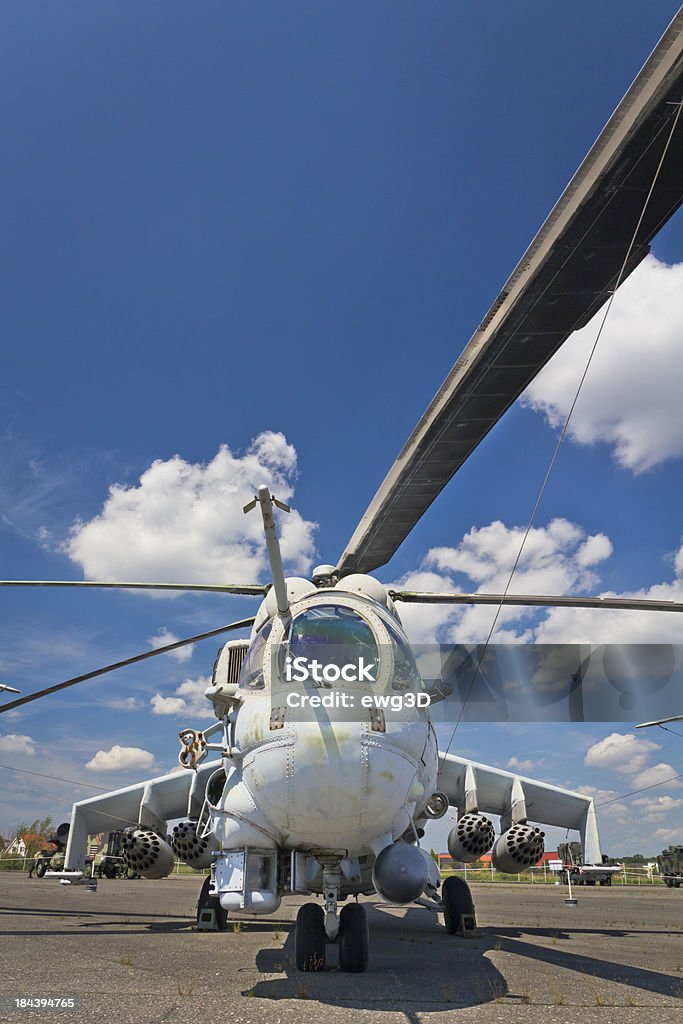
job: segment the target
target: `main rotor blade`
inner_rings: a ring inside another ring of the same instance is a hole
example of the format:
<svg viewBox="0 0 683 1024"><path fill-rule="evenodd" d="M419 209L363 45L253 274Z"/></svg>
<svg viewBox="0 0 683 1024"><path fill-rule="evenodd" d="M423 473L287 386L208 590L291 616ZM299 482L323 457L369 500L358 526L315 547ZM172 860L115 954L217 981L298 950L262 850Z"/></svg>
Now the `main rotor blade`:
<svg viewBox="0 0 683 1024"><path fill-rule="evenodd" d="M606 301L618 278L683 97L683 9L672 22L488 312L405 445L360 522L338 564L339 575L371 571L387 562L449 480L572 332L585 325ZM681 117L651 194L622 277L621 284L648 252L650 241L683 201L683 121Z"/></svg>
<svg viewBox="0 0 683 1024"><path fill-rule="evenodd" d="M72 678L28 695L0 706L0 714L76 684L102 675L110 672L177 649L181 647L231 631L251 626L255 620L251 617L181 640L160 647Z"/></svg>
<svg viewBox="0 0 683 1024"><path fill-rule="evenodd" d="M578 608L653 611L683 612L683 602L667 601L633 598L532 595L464 593L438 593L399 591L388 591L392 600L408 603L482 605L493 605L569 607Z"/></svg>
<svg viewBox="0 0 683 1024"><path fill-rule="evenodd" d="M253 584L239 585L226 584L222 585L131 582L99 581L59 581L45 580L41 581L33 580L0 580L0 587L72 587L81 588L166 590L185 591L214 592L225 593L234 595L263 596L267 591L268 587L264 585Z"/></svg>

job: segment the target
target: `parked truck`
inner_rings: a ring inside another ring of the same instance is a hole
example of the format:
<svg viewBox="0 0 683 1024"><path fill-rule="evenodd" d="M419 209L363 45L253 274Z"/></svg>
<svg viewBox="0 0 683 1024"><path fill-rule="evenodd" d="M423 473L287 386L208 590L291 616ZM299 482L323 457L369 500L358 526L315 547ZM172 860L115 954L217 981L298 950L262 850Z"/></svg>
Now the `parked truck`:
<svg viewBox="0 0 683 1024"><path fill-rule="evenodd" d="M664 850L657 858L657 862L661 876L666 886L670 888L679 888L683 879L683 845L671 845Z"/></svg>

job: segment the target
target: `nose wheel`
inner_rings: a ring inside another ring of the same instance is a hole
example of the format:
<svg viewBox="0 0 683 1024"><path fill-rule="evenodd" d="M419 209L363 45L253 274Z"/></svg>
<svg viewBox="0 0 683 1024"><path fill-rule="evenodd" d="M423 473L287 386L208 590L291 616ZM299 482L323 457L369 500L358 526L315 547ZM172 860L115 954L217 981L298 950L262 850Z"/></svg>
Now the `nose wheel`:
<svg viewBox="0 0 683 1024"><path fill-rule="evenodd" d="M361 973L367 970L369 954L369 931L365 907L357 903L352 903L343 907L340 915L339 938L339 962L341 970L352 973Z"/></svg>
<svg viewBox="0 0 683 1024"><path fill-rule="evenodd" d="M295 929L295 959L297 969L304 972L314 972L323 970L325 966L327 935L325 929L323 908L319 905L314 903L308 903L299 908L297 915Z"/></svg>

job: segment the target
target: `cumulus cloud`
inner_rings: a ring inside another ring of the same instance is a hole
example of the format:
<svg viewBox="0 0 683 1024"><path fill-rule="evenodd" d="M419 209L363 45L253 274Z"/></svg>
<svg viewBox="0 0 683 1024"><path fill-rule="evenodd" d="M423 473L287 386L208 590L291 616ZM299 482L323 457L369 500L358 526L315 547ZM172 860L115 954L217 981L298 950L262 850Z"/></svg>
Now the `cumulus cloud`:
<svg viewBox="0 0 683 1024"><path fill-rule="evenodd" d="M660 828L655 831L655 836L664 844L676 843L680 838L680 828Z"/></svg>
<svg viewBox="0 0 683 1024"><path fill-rule="evenodd" d="M645 768L647 762L652 752L661 749L661 745L632 733L625 734L613 733L602 740L592 745L585 754L584 763L587 767L600 768L609 768L625 774L635 773Z"/></svg>
<svg viewBox="0 0 683 1024"><path fill-rule="evenodd" d="M678 770L668 763L661 763L645 768L634 775L631 781L638 788L654 787L668 782L673 787L678 788L681 783L676 777L682 773Z"/></svg>
<svg viewBox="0 0 683 1024"><path fill-rule="evenodd" d="M662 796L653 796L640 798L633 801L634 805L644 808L644 817L646 821L653 822L669 816L672 812L683 806L683 799L675 799L668 795Z"/></svg>
<svg viewBox="0 0 683 1024"><path fill-rule="evenodd" d="M606 597L628 597L667 601L683 601L683 544L672 559L676 577L638 589L619 593L599 589L600 571L614 549L609 538L603 532L587 535L579 525L557 517L546 526L532 528L508 593L571 594L596 594ZM683 616L665 612L566 608L536 609L507 606L500 613L493 638L496 643L591 644L661 644L683 643ZM418 571L410 572L392 584L392 588L438 592L454 591L503 593L524 535L524 528L496 522L469 531L457 546L431 548ZM437 642L472 643L485 642L497 610L491 606L472 607L405 604L398 607L411 640L419 645Z"/></svg>
<svg viewBox="0 0 683 1024"><path fill-rule="evenodd" d="M89 521L76 521L62 549L81 567L86 577L120 580L195 582L252 582L263 576L267 563L262 523L257 512L244 516L242 509L263 483L268 484L279 499L290 502L293 495L297 461L296 452L281 433L265 432L258 435L243 455L236 455L224 444L208 464L186 462L179 454L167 460L155 460L135 485L113 484L101 512ZM283 557L289 572L304 573L310 568L314 553L314 525L294 510L279 519Z"/></svg>
<svg viewBox="0 0 683 1024"><path fill-rule="evenodd" d="M154 714L163 715L170 715L186 717L191 716L199 716L203 718L213 714L211 706L204 695L206 689L212 680L209 676L201 676L195 679L187 678L177 687L174 696L165 697L157 693L151 698L150 705Z"/></svg>
<svg viewBox="0 0 683 1024"><path fill-rule="evenodd" d="M606 814L620 819L629 813L627 805L620 802L616 799L617 795L614 790L600 788L593 785L582 785L575 788L577 792L584 795L593 797L596 805L600 807L600 817ZM602 807L599 805L607 805Z"/></svg>
<svg viewBox="0 0 683 1024"><path fill-rule="evenodd" d="M650 254L625 282L617 293L569 426L568 436L576 442L588 445L602 442L611 446L614 458L621 466L639 473L683 453L683 419L680 401L680 355L683 338L683 263L668 265ZM522 404L542 413L553 428L562 428L603 315L601 310L588 325L573 334L535 379L521 398Z"/></svg>
<svg viewBox="0 0 683 1024"><path fill-rule="evenodd" d="M36 755L35 742L29 735L13 734L0 735L0 751L15 754L31 756Z"/></svg>
<svg viewBox="0 0 683 1024"><path fill-rule="evenodd" d="M627 641L632 644L670 644L683 643L683 616L668 612L640 611L593 610L572 608L556 608L548 611L536 628L535 640L540 643L565 643L620 644ZM679 557L682 551L682 546L676 557L677 576L672 580L656 583L651 586L623 592L600 591L600 597L629 597L648 600L683 601L683 564Z"/></svg>
<svg viewBox="0 0 683 1024"><path fill-rule="evenodd" d="M126 771L140 769L145 771L154 765L154 755L144 749L136 747L124 747L117 744L113 746L107 751L99 750L85 766L87 770L99 772Z"/></svg>
<svg viewBox="0 0 683 1024"><path fill-rule="evenodd" d="M157 650L161 647L176 642L182 638L169 631L166 627L162 627L155 636L148 637L148 641L153 649ZM185 662L191 659L194 649L194 643L167 653L180 663Z"/></svg>
<svg viewBox="0 0 683 1024"><path fill-rule="evenodd" d="M544 763L543 759L538 760L526 759L520 759L514 756L509 759L506 768L528 774L539 767Z"/></svg>
<svg viewBox="0 0 683 1024"><path fill-rule="evenodd" d="M508 527L498 520L486 526L471 529L456 547L437 547L429 551L419 571L407 574L393 586L397 589L441 591L460 590L500 593L504 591L525 533L525 526ZM589 592L600 580L595 568L611 554L612 546L608 537L601 533L587 536L581 527L562 518L555 518L546 527L535 527L530 531L509 592L514 593L562 594L568 592ZM485 641L496 612L494 607L426 606L400 605L400 613L413 642L427 643L436 639L464 643ZM499 614L495 642L528 642L534 639L533 629L526 624L535 613L533 609L506 607Z"/></svg>

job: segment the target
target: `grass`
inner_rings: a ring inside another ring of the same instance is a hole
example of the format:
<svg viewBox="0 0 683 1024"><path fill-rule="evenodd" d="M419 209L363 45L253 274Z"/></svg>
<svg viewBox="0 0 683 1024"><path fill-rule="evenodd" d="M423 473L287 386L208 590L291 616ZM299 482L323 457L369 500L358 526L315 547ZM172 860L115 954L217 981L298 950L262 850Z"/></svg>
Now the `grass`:
<svg viewBox="0 0 683 1024"><path fill-rule="evenodd" d="M564 1005L565 1001L565 996L563 991L561 990L556 981L553 981L551 988L551 994L553 1005L558 1006Z"/></svg>

